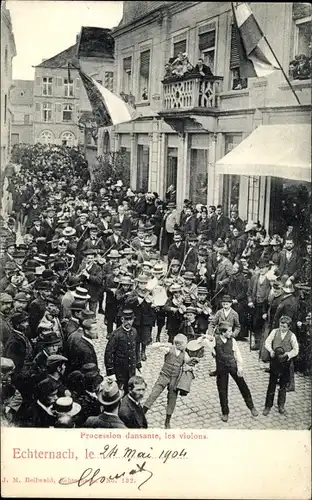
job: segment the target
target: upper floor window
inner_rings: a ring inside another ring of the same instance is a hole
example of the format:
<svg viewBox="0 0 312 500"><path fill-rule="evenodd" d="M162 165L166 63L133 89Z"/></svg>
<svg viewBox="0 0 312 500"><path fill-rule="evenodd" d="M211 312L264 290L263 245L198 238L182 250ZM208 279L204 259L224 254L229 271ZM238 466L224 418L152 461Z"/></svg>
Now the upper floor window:
<svg viewBox="0 0 312 500"><path fill-rule="evenodd" d="M28 124L27 125L30 123L30 116L29 114L25 114L24 117L24 124Z"/></svg>
<svg viewBox="0 0 312 500"><path fill-rule="evenodd" d="M149 85L150 65L150 49L140 53L140 58L139 81L139 99L144 101L149 99L148 98Z"/></svg>
<svg viewBox="0 0 312 500"><path fill-rule="evenodd" d="M43 77L42 80L42 94L45 96L52 96L52 77Z"/></svg>
<svg viewBox="0 0 312 500"><path fill-rule="evenodd" d="M104 78L104 87L113 92L114 86L114 73L110 71L106 72L105 71ZM131 65L130 66L131 68Z"/></svg>
<svg viewBox="0 0 312 500"><path fill-rule="evenodd" d="M294 40L293 50L291 56L292 59L289 65L289 74L291 79L306 80L310 79L312 75L311 57L312 57L311 43L312 37L312 8L311 4L297 2L293 4L293 18Z"/></svg>
<svg viewBox="0 0 312 500"><path fill-rule="evenodd" d="M72 121L73 107L73 106L69 104L65 104L63 107L63 121L65 122Z"/></svg>
<svg viewBox="0 0 312 500"><path fill-rule="evenodd" d="M205 26L201 26L199 29L198 43L199 55L203 60L204 64L208 66L214 74L215 61L216 49L216 28L215 23L211 23Z"/></svg>
<svg viewBox="0 0 312 500"><path fill-rule="evenodd" d="M8 75L8 48L6 45L5 50L4 61L5 71L5 75Z"/></svg>
<svg viewBox="0 0 312 500"><path fill-rule="evenodd" d="M123 81L122 90L127 94L131 92L132 88L131 70L132 64L132 56L123 59Z"/></svg>
<svg viewBox="0 0 312 500"><path fill-rule="evenodd" d="M64 96L67 97L73 97L74 95L73 81L72 79L70 80L66 78L64 80Z"/></svg>
<svg viewBox="0 0 312 500"><path fill-rule="evenodd" d="M180 53L184 53L186 52L187 42L185 37L184 39L180 40L174 41L173 46L173 58L175 59L178 55Z"/></svg>
<svg viewBox="0 0 312 500"><path fill-rule="evenodd" d="M51 122L52 120L52 104L50 103L43 103L42 110L42 120L45 122Z"/></svg>
<svg viewBox="0 0 312 500"><path fill-rule="evenodd" d="M239 90L247 88L248 84L248 79L241 77L240 68L240 50L239 46L240 40L237 26L234 24L232 24L231 29L231 45L230 60L231 82L231 90Z"/></svg>

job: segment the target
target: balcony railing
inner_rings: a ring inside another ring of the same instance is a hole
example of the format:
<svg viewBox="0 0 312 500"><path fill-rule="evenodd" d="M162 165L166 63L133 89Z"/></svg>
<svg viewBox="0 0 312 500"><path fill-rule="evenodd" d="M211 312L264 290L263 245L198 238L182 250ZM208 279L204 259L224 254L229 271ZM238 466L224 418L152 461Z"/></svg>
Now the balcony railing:
<svg viewBox="0 0 312 500"><path fill-rule="evenodd" d="M163 106L164 110L175 110L179 109L184 110L195 108L207 109L218 108L220 99L219 95L222 90L221 85L222 85L223 77L216 76L208 77L197 75L187 75L189 76L178 77L174 77L162 81L163 85Z"/></svg>

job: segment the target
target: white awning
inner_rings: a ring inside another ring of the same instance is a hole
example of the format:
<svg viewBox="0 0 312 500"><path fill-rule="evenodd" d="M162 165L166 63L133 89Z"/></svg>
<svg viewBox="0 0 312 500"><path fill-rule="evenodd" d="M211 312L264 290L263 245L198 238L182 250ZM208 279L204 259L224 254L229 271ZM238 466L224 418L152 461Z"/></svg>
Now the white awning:
<svg viewBox="0 0 312 500"><path fill-rule="evenodd" d="M311 126L308 124L290 124L288 125L262 125L255 129L251 134L229 153L216 162L216 174L235 174L247 176L270 176L294 180L311 182Z"/></svg>

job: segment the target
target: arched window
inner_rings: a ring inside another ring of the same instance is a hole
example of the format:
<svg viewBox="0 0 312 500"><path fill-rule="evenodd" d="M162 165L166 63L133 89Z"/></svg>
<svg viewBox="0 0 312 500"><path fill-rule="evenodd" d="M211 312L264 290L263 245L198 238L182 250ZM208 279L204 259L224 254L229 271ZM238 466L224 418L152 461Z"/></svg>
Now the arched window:
<svg viewBox="0 0 312 500"><path fill-rule="evenodd" d="M52 144L54 138L52 132L48 130L44 130L46 131L42 131L39 138L39 142L43 144Z"/></svg>
<svg viewBox="0 0 312 500"><path fill-rule="evenodd" d="M75 136L72 132L66 131L68 132L63 132L61 136L62 145L69 146L74 146L75 142Z"/></svg>
<svg viewBox="0 0 312 500"><path fill-rule="evenodd" d="M5 74L8 75L8 48L6 45L5 50L4 60L5 70Z"/></svg>

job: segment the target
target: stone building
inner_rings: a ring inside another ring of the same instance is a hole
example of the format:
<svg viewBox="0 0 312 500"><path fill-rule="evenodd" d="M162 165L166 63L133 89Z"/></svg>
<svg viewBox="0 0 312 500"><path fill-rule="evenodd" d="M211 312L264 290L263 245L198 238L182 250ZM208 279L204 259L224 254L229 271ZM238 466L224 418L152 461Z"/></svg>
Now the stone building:
<svg viewBox="0 0 312 500"><path fill-rule="evenodd" d="M231 6L230 2L145 2L125 1L122 20L112 32L115 41L116 93L132 93L135 97L137 110L141 112L142 117L130 123L121 124L112 130L102 130L98 148L100 154L110 141L111 149L127 151L131 160L131 185L133 189L143 188L158 192L162 198L171 184L176 188L178 207L182 206L184 199L189 198L197 203L214 204L222 203L227 213L232 206L237 206L241 217L247 220L262 220L267 228L278 207L280 195L287 182L277 177L254 175L218 174L217 161L243 141L260 125L289 124L310 124L311 82L310 78L293 80L293 86L300 98L299 106L280 69L266 78L251 78L246 81L240 77L238 52L235 41ZM311 7L308 3L251 3L252 11L286 72L295 56L302 53L309 57L311 34ZM199 78L190 75L181 79L164 80L165 64L180 52L186 52L191 63L195 65L200 56L215 76Z"/></svg>
<svg viewBox="0 0 312 500"><path fill-rule="evenodd" d="M11 131L12 117L10 96L12 84L12 64L13 58L17 55L10 13L6 6L6 2L1 2L1 127L1 170L3 170L7 164L10 158L11 142Z"/></svg>
<svg viewBox="0 0 312 500"><path fill-rule="evenodd" d="M13 84L11 92L11 109L12 113L11 134L11 145L19 144L23 143L28 144L33 144L33 90L34 84L33 80L13 80Z"/></svg>
<svg viewBox="0 0 312 500"><path fill-rule="evenodd" d="M91 108L77 69L72 63L79 60L81 69L98 81L104 83L113 89L114 81L114 42L108 29L83 27L80 34L76 38L76 44L35 66L34 99L34 109L33 132L35 142L42 142L58 144L73 145L83 144L85 139L92 145L92 140L90 135L84 133L84 124L87 120ZM70 62L70 69L67 68Z"/></svg>

